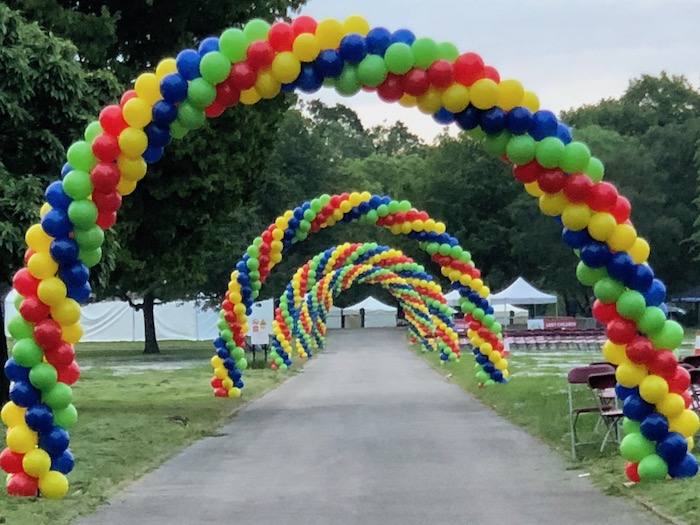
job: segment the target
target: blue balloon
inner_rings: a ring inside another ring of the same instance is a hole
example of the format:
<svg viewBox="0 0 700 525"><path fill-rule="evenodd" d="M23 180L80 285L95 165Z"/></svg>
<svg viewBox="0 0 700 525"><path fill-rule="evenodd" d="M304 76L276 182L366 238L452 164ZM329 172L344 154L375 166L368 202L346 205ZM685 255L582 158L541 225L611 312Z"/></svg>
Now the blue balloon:
<svg viewBox="0 0 700 525"><path fill-rule="evenodd" d="M606 244L598 241L594 241L582 247L579 256L582 261L588 266L592 268L597 268L606 266L612 254Z"/></svg>
<svg viewBox="0 0 700 525"><path fill-rule="evenodd" d="M223 364L225 368L229 370L233 370L236 366L235 361L232 357L227 357L223 359Z"/></svg>
<svg viewBox="0 0 700 525"><path fill-rule="evenodd" d="M10 400L20 407L29 407L39 402L40 398L40 391L32 386L30 382L18 380L12 383L9 394Z"/></svg>
<svg viewBox="0 0 700 525"><path fill-rule="evenodd" d="M297 87L296 80L289 83L285 83L281 84L281 88L280 88L282 92L289 93L293 92L296 88Z"/></svg>
<svg viewBox="0 0 700 525"><path fill-rule="evenodd" d="M41 222L42 229L49 235L54 238L67 237L73 229L73 226L65 210L58 208L52 208L42 217Z"/></svg>
<svg viewBox="0 0 700 525"><path fill-rule="evenodd" d="M623 403L623 414L630 419L641 422L647 416L654 411L654 405L644 401L640 395L632 394L625 399Z"/></svg>
<svg viewBox="0 0 700 525"><path fill-rule="evenodd" d="M448 358L447 354L443 353L440 354L440 359L443 361L447 361L448 359Z"/></svg>
<svg viewBox="0 0 700 525"><path fill-rule="evenodd" d="M494 107L484 111L481 115L480 122L480 126L484 132L490 135L494 135L498 134L506 128L506 114L499 106L494 106Z"/></svg>
<svg viewBox="0 0 700 525"><path fill-rule="evenodd" d="M319 90L323 85L323 80L315 71L313 65L309 64L303 64L299 75L296 82L299 90L305 93L313 93Z"/></svg>
<svg viewBox="0 0 700 525"><path fill-rule="evenodd" d="M515 135L519 135L527 133L532 123L533 116L531 111L527 108L522 106L517 106L509 110L506 116L506 129L511 133Z"/></svg>
<svg viewBox="0 0 700 525"><path fill-rule="evenodd" d="M586 245L592 242L593 240L586 229L578 230L570 230L567 228L562 229L562 238L567 245L572 248L575 249L581 248Z"/></svg>
<svg viewBox="0 0 700 525"><path fill-rule="evenodd" d="M188 85L187 80L185 77L178 73L170 73L163 77L160 82L160 90L162 95L165 100L171 103L177 103L183 101L187 96Z"/></svg>
<svg viewBox="0 0 700 525"><path fill-rule="evenodd" d="M67 162L65 163L64 163L61 169L61 178L63 178L68 173L73 170L72 166Z"/></svg>
<svg viewBox="0 0 700 525"><path fill-rule="evenodd" d="M410 46L416 39L415 34L411 31L407 29L399 29L392 34L392 43L404 43Z"/></svg>
<svg viewBox="0 0 700 525"><path fill-rule="evenodd" d="M176 58L176 66L179 73L187 80L193 80L200 77L199 67L200 57L199 53L193 49L186 49L179 52Z"/></svg>
<svg viewBox="0 0 700 525"><path fill-rule="evenodd" d="M222 359L226 359L226 358L230 357L230 353L228 349L224 347L225 348L217 348L216 352L218 357Z"/></svg>
<svg viewBox="0 0 700 525"><path fill-rule="evenodd" d="M162 157L164 152L164 148L162 147L153 146L149 145L142 155L142 157L146 163L152 164L158 161Z"/></svg>
<svg viewBox="0 0 700 525"><path fill-rule="evenodd" d="M479 353L475 358L476 362L483 366L485 364L490 361L489 360L487 356L481 353Z"/></svg>
<svg viewBox="0 0 700 525"><path fill-rule="evenodd" d="M444 107L440 107L432 116L435 121L440 124L446 125L450 124L455 121L455 115Z"/></svg>
<svg viewBox="0 0 700 525"><path fill-rule="evenodd" d="M491 373L491 377L494 381L498 382L502 382L504 378L501 370L496 369Z"/></svg>
<svg viewBox="0 0 700 525"><path fill-rule="evenodd" d="M354 33L351 33L344 36L341 40L339 48L339 53L343 60L353 64L357 64L363 60L367 54L368 50L367 44L365 38L358 34Z"/></svg>
<svg viewBox="0 0 700 525"><path fill-rule="evenodd" d="M342 72L344 64L343 59L338 51L331 49L323 49L313 63L313 69L316 74L316 79L322 79L328 77L338 77Z"/></svg>
<svg viewBox="0 0 700 525"><path fill-rule="evenodd" d="M69 206L74 200L64 192L61 181L53 181L45 190L45 201L50 204L52 208L63 210L67 210ZM62 176L66 176L63 173L62 171Z"/></svg>
<svg viewBox="0 0 700 525"><path fill-rule="evenodd" d="M668 463L669 467L682 461L687 451L687 441L683 435L675 431L671 431L660 441L656 445L656 453Z"/></svg>
<svg viewBox="0 0 700 525"><path fill-rule="evenodd" d="M381 27L375 27L370 30L366 36L366 42L369 53L375 54L383 57L387 48L392 44L392 34L388 29Z"/></svg>
<svg viewBox="0 0 700 525"><path fill-rule="evenodd" d="M57 457L61 456L68 446L69 442L69 435L66 430L58 426L53 426L46 432L41 432L39 435L39 447L43 449L52 457Z"/></svg>
<svg viewBox="0 0 700 525"><path fill-rule="evenodd" d="M665 438L668 433L668 421L666 417L657 412L653 412L645 417L641 422L640 429L643 436L648 439L654 441L659 441Z"/></svg>
<svg viewBox="0 0 700 525"><path fill-rule="evenodd" d="M533 118L529 129L529 133L535 140L539 141L544 138L557 135L558 127L558 121L555 114L547 110L538 110L533 114Z"/></svg>
<svg viewBox="0 0 700 525"><path fill-rule="evenodd" d="M30 368L24 367L16 363L14 359L11 357L4 363L4 371L5 375L10 381L17 382L27 382L29 377Z"/></svg>
<svg viewBox="0 0 700 525"><path fill-rule="evenodd" d="M50 407L42 403L37 403L28 407L25 414L25 421L28 427L37 432L49 432L53 425L53 413Z"/></svg>
<svg viewBox="0 0 700 525"><path fill-rule="evenodd" d="M177 107L173 104L164 100L159 100L152 106L152 114L153 122L162 127L168 127L176 120L178 112Z"/></svg>
<svg viewBox="0 0 700 525"><path fill-rule="evenodd" d="M70 265L60 267L58 273L59 278L65 283L67 287L79 287L88 281L89 277L89 271L87 267L79 261Z"/></svg>
<svg viewBox="0 0 700 525"><path fill-rule="evenodd" d="M483 111L475 107L470 104L462 111L456 114L455 115L455 121L460 128L464 130L470 130L476 128L479 124L481 120L481 115Z"/></svg>
<svg viewBox="0 0 700 525"><path fill-rule="evenodd" d="M166 146L169 144L171 137L169 130L167 128L161 127L153 123L149 123L144 129L148 139L148 145L151 146L161 148Z"/></svg>
<svg viewBox="0 0 700 525"><path fill-rule="evenodd" d="M73 239L69 237L59 237L61 238L56 238L52 241L49 249L51 257L60 265L67 266L76 263L78 259L79 248L77 242Z"/></svg>
<svg viewBox="0 0 700 525"><path fill-rule="evenodd" d="M652 283L648 289L643 293L647 306L658 306L665 301L666 295L666 286L661 280L657 279L653 279Z"/></svg>
<svg viewBox="0 0 700 525"><path fill-rule="evenodd" d="M204 56L206 54L210 52L219 50L219 38L211 36L204 39L200 44L198 50L200 56Z"/></svg>
<svg viewBox="0 0 700 525"><path fill-rule="evenodd" d="M682 460L672 465L669 465L669 475L674 478L694 477L698 472L698 461L693 454L686 452L686 453Z"/></svg>
<svg viewBox="0 0 700 525"><path fill-rule="evenodd" d="M624 251L619 251L612 254L606 265L607 273L613 278L624 282L634 270L634 263L630 255Z"/></svg>
<svg viewBox="0 0 700 525"><path fill-rule="evenodd" d="M74 467L74 459L73 455L67 448L62 454L56 457L51 457L51 470L53 470L66 474L70 473Z"/></svg>
<svg viewBox="0 0 700 525"><path fill-rule="evenodd" d="M557 137L565 144L569 144L572 140L572 135L570 129L564 124L560 122L557 128Z"/></svg>
<svg viewBox="0 0 700 525"><path fill-rule="evenodd" d="M488 362L483 364L483 368L487 373L492 374L496 369L492 362Z"/></svg>
<svg viewBox="0 0 700 525"><path fill-rule="evenodd" d="M244 387L244 382L241 380L239 379L234 382L234 386L235 386L240 389Z"/></svg>
<svg viewBox="0 0 700 525"><path fill-rule="evenodd" d="M89 299L92 291L91 286L89 282L86 282L79 286L67 287L67 297L73 299L79 303L82 304L86 303Z"/></svg>
<svg viewBox="0 0 700 525"><path fill-rule="evenodd" d="M652 284L654 279L654 273L650 266L643 264L634 265L633 270L624 283L630 288L638 291L642 293L646 292Z"/></svg>
<svg viewBox="0 0 700 525"><path fill-rule="evenodd" d="M626 387L618 383L616 383L615 389L616 395L619 399L623 401L632 395L639 395L639 391L638 387Z"/></svg>

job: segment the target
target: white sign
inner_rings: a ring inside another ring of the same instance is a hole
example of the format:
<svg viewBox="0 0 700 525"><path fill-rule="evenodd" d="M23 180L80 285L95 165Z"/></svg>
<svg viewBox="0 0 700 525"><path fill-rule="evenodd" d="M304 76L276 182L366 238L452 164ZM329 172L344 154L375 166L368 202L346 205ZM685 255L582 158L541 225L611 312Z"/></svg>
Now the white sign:
<svg viewBox="0 0 700 525"><path fill-rule="evenodd" d="M527 322L527 329L530 330L540 330L544 329L544 320L542 319L528 319Z"/></svg>
<svg viewBox="0 0 700 525"><path fill-rule="evenodd" d="M248 318L248 330L246 335L251 337L251 344L256 345L265 345L269 344L269 338L272 333L272 323L274 316L274 304L272 299L266 300L254 303L252 307L252 313Z"/></svg>

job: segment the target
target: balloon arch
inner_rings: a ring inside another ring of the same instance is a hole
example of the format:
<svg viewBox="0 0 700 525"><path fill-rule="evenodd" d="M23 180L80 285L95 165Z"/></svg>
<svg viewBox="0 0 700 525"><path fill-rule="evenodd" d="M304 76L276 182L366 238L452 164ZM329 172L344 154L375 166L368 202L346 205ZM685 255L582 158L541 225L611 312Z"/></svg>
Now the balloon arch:
<svg viewBox="0 0 700 525"><path fill-rule="evenodd" d="M9 323L15 343L4 371L11 382L11 401L2 408L2 420L8 427L5 449L0 454L0 467L10 474L6 487L10 494L59 498L69 490L66 475L73 467L73 457L68 448L68 430L77 420L70 386L79 376L72 346L81 338L80 305L90 294L89 269L100 262L104 231L114 223L123 197L133 192L150 164L157 161L172 138L179 139L236 103L249 104L295 90L312 93L327 84L348 97L362 90L376 92L381 100L417 108L442 124L456 123L489 151L514 165L513 174L537 200L542 213L561 220L563 241L576 251L581 260L575 272L582 283L594 287L594 316L605 324L609 342L602 348L606 358L617 365L618 392L630 423L620 451L627 460L626 473L631 480L691 476L697 473L692 436L700 426L697 415L687 408L688 375L672 352L682 342L683 327L667 319L663 307L665 288L647 263L649 244L639 236L629 218L630 204L611 183L603 182L604 167L551 111L540 110L538 97L513 79L504 79L475 52L460 53L453 44L417 37L408 29L371 28L365 19L354 14L343 21L300 16L290 22L269 23L258 19L203 40L198 49L186 49L136 79L134 89L125 92L119 104L107 106L86 129L84 138L70 146L60 179L48 185L40 222L27 229L26 265L13 278L19 315ZM486 289L467 254L440 224L401 204L354 193L300 207L281 217L236 269L229 287L230 323L243 318L269 269L280 260L283 250L317 228L368 214L377 224L420 240L450 279L464 287L462 308L477 320L486 315L482 307Z"/></svg>

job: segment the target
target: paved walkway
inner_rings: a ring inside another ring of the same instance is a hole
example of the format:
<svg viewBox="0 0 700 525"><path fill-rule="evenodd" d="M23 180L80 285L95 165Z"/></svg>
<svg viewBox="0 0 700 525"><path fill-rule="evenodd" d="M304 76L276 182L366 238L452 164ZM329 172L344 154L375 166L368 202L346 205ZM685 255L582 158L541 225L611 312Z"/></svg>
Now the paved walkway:
<svg viewBox="0 0 700 525"><path fill-rule="evenodd" d="M663 523L628 500L605 496L576 471L569 471L557 456L523 431L494 414L456 386L449 383L405 347L404 332L398 328L331 332L328 349L308 363L302 372L248 406L216 437L201 440L134 484L93 515L78 521L78 525L198 524L313 525L511 524L515 525L580 524L653 525Z"/></svg>

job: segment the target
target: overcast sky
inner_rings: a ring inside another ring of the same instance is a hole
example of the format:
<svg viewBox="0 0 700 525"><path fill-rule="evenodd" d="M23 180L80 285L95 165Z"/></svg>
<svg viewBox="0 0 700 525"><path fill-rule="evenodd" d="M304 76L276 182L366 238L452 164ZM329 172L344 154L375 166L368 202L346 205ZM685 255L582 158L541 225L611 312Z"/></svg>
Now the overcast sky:
<svg viewBox="0 0 700 525"><path fill-rule="evenodd" d="M478 52L486 63L495 66L503 78L515 78L540 97L542 107L556 112L607 98L617 98L624 92L630 80L646 73L656 75L663 71L676 75L684 74L697 89L700 84L700 0L353 0L310 0L301 12L319 20L328 17L342 19L351 14L362 14L372 26L384 26L391 30L407 27L417 35L454 43L460 50ZM429 140L442 130L440 126L417 110L381 102L375 95L362 93L350 98L341 97L332 90L325 88L308 98L320 98L330 104L340 102L353 108L368 126L402 119L417 135Z"/></svg>

